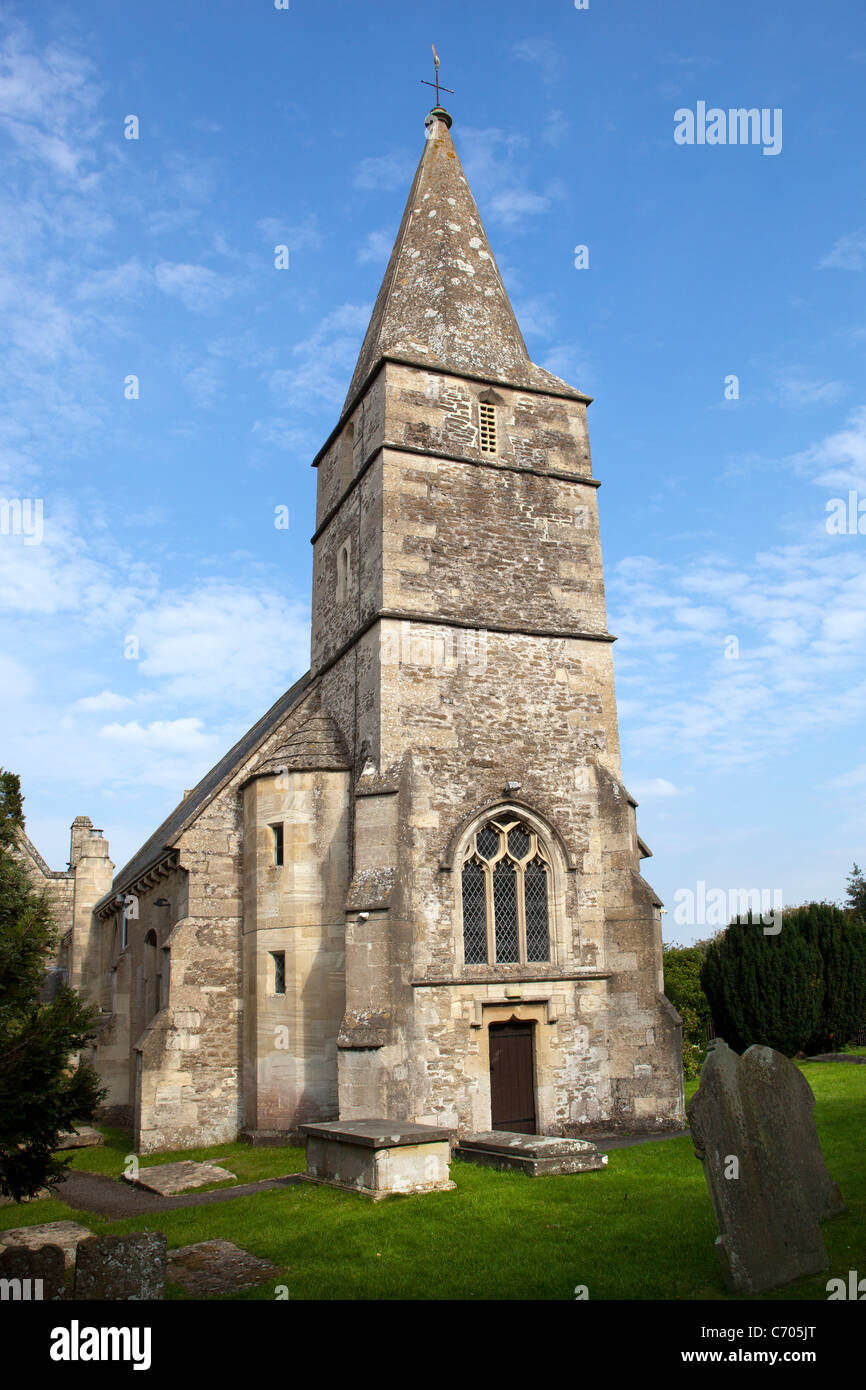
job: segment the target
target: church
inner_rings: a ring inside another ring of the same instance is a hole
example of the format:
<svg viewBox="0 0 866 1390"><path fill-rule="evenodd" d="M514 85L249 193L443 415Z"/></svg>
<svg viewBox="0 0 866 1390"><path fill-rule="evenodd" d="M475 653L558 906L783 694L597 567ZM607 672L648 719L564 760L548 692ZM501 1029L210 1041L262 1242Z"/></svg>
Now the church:
<svg viewBox="0 0 866 1390"><path fill-rule="evenodd" d="M100 1010L92 1058L108 1089L107 1112L132 1123L137 1151L291 1139L307 1121L386 1117L473 1132L495 1129L560 1136L675 1130L683 1124L680 1018L663 993L660 902L643 878L634 802L621 779L611 637L607 627L597 507L587 428L588 396L531 362L451 136L452 117L438 104L427 117L423 152L339 420L318 454L310 667L177 806L112 882L107 843L81 816L75 824L70 889L66 959L69 978Z"/></svg>

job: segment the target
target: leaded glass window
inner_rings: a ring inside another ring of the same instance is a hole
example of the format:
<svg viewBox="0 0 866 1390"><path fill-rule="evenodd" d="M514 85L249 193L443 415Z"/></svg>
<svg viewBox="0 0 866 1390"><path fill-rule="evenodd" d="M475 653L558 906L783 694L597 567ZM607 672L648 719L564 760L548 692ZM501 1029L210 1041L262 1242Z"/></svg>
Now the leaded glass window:
<svg viewBox="0 0 866 1390"><path fill-rule="evenodd" d="M484 963L487 959L487 939L484 870L481 864L474 861L466 864L463 870L462 883L464 945L464 955L467 963Z"/></svg>
<svg viewBox="0 0 866 1390"><path fill-rule="evenodd" d="M495 940L497 962L517 963L519 957L519 939L517 905L517 888L515 867L506 859L501 859L493 872Z"/></svg>
<svg viewBox="0 0 866 1390"><path fill-rule="evenodd" d="M462 889L464 960L466 964L523 964L550 960L551 865L545 848L534 829L506 813L483 824L473 836L467 849L462 868Z"/></svg>
<svg viewBox="0 0 866 1390"><path fill-rule="evenodd" d="M548 870L543 861L538 856L528 863L524 871L527 957L528 961L545 961L549 959L548 888Z"/></svg>

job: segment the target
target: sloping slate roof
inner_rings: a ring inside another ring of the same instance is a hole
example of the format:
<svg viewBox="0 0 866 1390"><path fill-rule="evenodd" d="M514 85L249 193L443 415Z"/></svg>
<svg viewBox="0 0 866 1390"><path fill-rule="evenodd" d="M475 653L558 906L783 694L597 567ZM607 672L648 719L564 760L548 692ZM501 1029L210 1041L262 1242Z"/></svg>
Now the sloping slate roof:
<svg viewBox="0 0 866 1390"><path fill-rule="evenodd" d="M222 785L291 710L310 685L310 673L306 672L202 779L186 798L182 800L127 864L115 876L112 893L116 893L124 884L137 878L164 854L185 824L196 816Z"/></svg>
<svg viewBox="0 0 866 1390"><path fill-rule="evenodd" d="M382 356L390 356L425 365L585 399L582 394L559 378L532 363L489 244L481 219L445 121L433 117L394 247L377 299L344 406L345 411Z"/></svg>
<svg viewBox="0 0 866 1390"><path fill-rule="evenodd" d="M325 711L319 710L312 715L279 746L253 775L283 770L348 770L351 764L344 741L336 723Z"/></svg>

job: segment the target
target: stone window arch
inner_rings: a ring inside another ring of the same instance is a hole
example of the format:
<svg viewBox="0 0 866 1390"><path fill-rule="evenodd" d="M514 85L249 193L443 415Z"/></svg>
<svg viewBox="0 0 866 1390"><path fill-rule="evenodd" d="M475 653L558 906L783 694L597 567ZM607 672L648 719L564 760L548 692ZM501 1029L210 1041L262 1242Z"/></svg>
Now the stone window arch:
<svg viewBox="0 0 866 1390"><path fill-rule="evenodd" d="M454 865L458 869L459 935L464 965L519 966L552 963L556 957L557 928L561 912L560 865L552 836L539 818L520 808L506 807L478 816L465 835Z"/></svg>

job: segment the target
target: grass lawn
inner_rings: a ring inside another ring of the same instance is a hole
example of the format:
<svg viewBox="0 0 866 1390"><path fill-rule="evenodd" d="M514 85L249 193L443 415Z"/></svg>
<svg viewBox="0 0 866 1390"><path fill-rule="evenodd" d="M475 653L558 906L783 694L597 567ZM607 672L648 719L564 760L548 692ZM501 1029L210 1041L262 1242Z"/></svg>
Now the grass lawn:
<svg viewBox="0 0 866 1390"><path fill-rule="evenodd" d="M71 1218L98 1232L115 1233L155 1227L166 1232L169 1248L222 1236L275 1263L282 1275L238 1297L270 1301L276 1284L286 1284L291 1299L573 1299L575 1285L586 1284L590 1299L736 1300L724 1291L714 1250L715 1223L703 1173L687 1137L611 1151L607 1170L568 1177L531 1179L455 1161L450 1169L457 1189L446 1193L394 1198L375 1204L362 1197L304 1183L222 1203L115 1222L73 1210L55 1198L0 1208L0 1228ZM861 1154L866 1121L866 1069L842 1062L803 1065L817 1099L816 1120L829 1170L841 1188L849 1212L822 1227L831 1263L828 1272L763 1298L826 1301L826 1279L866 1270L866 1171ZM242 1183L304 1169L303 1150L228 1145L145 1157L145 1164L195 1157L225 1163ZM119 1175L129 1148L129 1135L107 1129L105 1148L78 1151L74 1168ZM182 1290L170 1285L166 1296L183 1298Z"/></svg>

